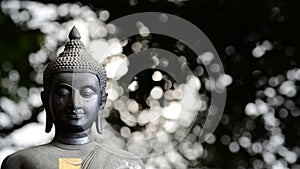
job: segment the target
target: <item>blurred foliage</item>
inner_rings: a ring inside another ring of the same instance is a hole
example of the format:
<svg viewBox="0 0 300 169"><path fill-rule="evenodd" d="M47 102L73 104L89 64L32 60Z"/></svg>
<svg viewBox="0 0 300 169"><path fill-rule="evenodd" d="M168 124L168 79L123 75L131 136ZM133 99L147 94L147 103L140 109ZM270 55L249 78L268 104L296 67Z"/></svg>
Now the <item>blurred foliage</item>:
<svg viewBox="0 0 300 169"><path fill-rule="evenodd" d="M28 87L37 85L33 80L29 78L30 74L33 70L29 64L28 57L29 54L38 50L43 39L43 35L40 31L36 30L25 30L20 27L16 27L16 26L9 17L5 15L0 10L0 37L1 35L0 44L0 64L2 69L1 72L1 77L7 77L10 70L15 69L20 73L21 78L18 85ZM17 96L11 95L5 88L1 87L0 96L6 96L10 98L17 99ZM5 66L6 64L7 69L2 67Z"/></svg>

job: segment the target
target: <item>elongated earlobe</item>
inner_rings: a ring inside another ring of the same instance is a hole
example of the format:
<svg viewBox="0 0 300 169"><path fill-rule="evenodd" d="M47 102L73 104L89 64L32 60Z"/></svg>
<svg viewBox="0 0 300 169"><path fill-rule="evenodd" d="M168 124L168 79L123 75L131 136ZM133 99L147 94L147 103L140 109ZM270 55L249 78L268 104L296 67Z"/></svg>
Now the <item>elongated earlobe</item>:
<svg viewBox="0 0 300 169"><path fill-rule="evenodd" d="M51 131L53 125L53 121L50 113L47 99L46 95L44 91L42 91L41 94L41 99L43 103L46 113L46 121L45 128L45 132L48 133Z"/></svg>
<svg viewBox="0 0 300 169"><path fill-rule="evenodd" d="M95 120L97 132L100 134L103 134L103 130L102 117L102 112L104 108L106 103L107 93L105 93L102 95L101 102L99 109L100 107L100 109L98 113L98 115L96 121Z"/></svg>
<svg viewBox="0 0 300 169"><path fill-rule="evenodd" d="M99 111L96 121L96 127L97 131L99 134L103 134L102 119L102 111Z"/></svg>
<svg viewBox="0 0 300 169"><path fill-rule="evenodd" d="M51 115L48 115L49 113L48 114L46 109L46 119L45 132L48 133L51 131L53 125L53 121L52 120Z"/></svg>

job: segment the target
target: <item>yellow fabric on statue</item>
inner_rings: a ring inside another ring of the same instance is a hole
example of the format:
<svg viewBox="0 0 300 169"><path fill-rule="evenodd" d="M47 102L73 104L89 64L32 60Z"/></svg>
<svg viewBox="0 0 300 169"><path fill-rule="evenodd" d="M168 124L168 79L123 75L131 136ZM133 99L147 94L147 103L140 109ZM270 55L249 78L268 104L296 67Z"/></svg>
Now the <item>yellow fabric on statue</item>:
<svg viewBox="0 0 300 169"><path fill-rule="evenodd" d="M81 169L82 161L82 159L80 158L59 158L59 169Z"/></svg>

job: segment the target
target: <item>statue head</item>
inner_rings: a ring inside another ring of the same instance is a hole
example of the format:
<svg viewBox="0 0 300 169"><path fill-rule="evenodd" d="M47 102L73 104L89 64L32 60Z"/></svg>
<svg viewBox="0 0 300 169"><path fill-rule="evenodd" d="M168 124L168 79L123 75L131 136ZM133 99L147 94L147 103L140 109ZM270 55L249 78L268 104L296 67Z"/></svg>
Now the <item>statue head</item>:
<svg viewBox="0 0 300 169"><path fill-rule="evenodd" d="M103 66L94 59L87 51L80 39L81 37L76 27L73 27L69 35L70 41L66 43L64 51L53 61L48 64L44 72L43 82L44 90L41 94L42 100L46 110L46 132L50 132L53 124L62 128L67 127L74 128L82 126L83 128L90 127L95 120L98 133L102 133L101 115L105 105L107 94L105 91L107 78L106 76L106 72Z"/></svg>

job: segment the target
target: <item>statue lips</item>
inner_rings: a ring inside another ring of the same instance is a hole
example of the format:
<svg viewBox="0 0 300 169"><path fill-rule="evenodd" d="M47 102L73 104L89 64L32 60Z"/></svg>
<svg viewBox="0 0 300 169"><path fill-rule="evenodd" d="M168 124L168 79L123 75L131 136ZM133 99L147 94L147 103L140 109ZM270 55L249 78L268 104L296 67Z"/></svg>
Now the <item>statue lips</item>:
<svg viewBox="0 0 300 169"><path fill-rule="evenodd" d="M74 110L65 114L65 117L70 120L78 120L84 117L85 115L84 111L81 109L78 109Z"/></svg>

